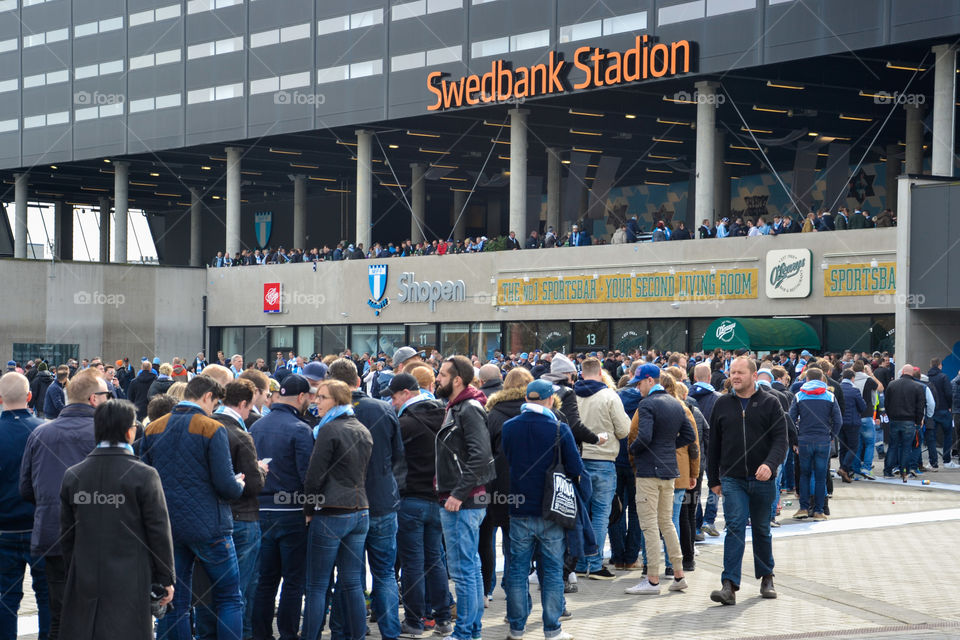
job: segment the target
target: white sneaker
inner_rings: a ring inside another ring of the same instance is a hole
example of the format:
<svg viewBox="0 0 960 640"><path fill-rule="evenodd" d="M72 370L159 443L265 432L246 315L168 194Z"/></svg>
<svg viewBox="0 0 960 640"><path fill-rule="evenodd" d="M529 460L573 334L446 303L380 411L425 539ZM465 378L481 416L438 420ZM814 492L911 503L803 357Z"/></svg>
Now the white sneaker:
<svg viewBox="0 0 960 640"><path fill-rule="evenodd" d="M651 584L647 578L645 578L640 582L632 587L625 589L625 594L636 595L659 595L660 591L660 584Z"/></svg>
<svg viewBox="0 0 960 640"><path fill-rule="evenodd" d="M574 640L574 636L562 630L558 634L550 637L545 636L546 640Z"/></svg>
<svg viewBox="0 0 960 640"><path fill-rule="evenodd" d="M951 461L944 464L944 468L951 469L960 469L960 464L956 463L951 460Z"/></svg>
<svg viewBox="0 0 960 640"><path fill-rule="evenodd" d="M576 572L570 572L568 576L568 583L571 584L577 584L577 577Z"/></svg>
<svg viewBox="0 0 960 640"><path fill-rule="evenodd" d="M684 577L679 580L671 580L671 583L668 588L669 591L682 591L688 588L688 584L686 582Z"/></svg>
<svg viewBox="0 0 960 640"><path fill-rule="evenodd" d="M529 584L535 585L539 584L538 576L536 572L532 572L534 573L529 574L528 579Z"/></svg>
<svg viewBox="0 0 960 640"><path fill-rule="evenodd" d="M511 630L508 630L507 640L522 640L524 636L522 631L518 633Z"/></svg>

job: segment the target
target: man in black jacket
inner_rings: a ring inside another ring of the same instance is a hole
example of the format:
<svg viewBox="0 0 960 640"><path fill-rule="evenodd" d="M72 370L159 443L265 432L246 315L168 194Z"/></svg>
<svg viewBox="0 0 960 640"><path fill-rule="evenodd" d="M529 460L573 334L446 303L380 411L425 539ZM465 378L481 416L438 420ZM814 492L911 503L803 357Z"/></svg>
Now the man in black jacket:
<svg viewBox="0 0 960 640"><path fill-rule="evenodd" d="M708 483L712 492L723 497L726 526L724 545L724 570L722 574L722 589L712 592L711 600L727 605L735 604L740 581L747 519L752 521L753 551L756 577L761 579L761 595L765 598L777 598L773 583L774 562L769 514L776 491L774 473L785 458L787 446L787 421L779 400L763 386L758 386L756 363L748 357L740 356L733 361L729 370L733 393L718 398L711 415L708 463Z"/></svg>
<svg viewBox="0 0 960 640"><path fill-rule="evenodd" d="M952 401L952 390L949 379L942 371L942 366L939 358L933 358L928 373L928 386L934 391L935 405L934 417L927 419L925 437L930 465L933 470L939 470L939 458L937 450L937 440L938 432L942 433L943 452L942 456L945 467L951 460L951 451L953 439L953 427L950 412Z"/></svg>
<svg viewBox="0 0 960 640"><path fill-rule="evenodd" d="M408 373L399 373L391 379L389 387L393 406L397 413L406 456L407 475L405 485L400 488L401 505L398 515L399 532L397 540L402 569L401 573L404 613L402 632L405 637L416 637L424 632L423 620L432 612L435 616L437 632L448 634L452 631L449 589L441 538L440 506L434 489L436 437L444 421L445 411L442 403L421 392L418 380ZM432 379L433 373L427 366L420 369ZM428 594L433 598L433 602L426 601Z"/></svg>
<svg viewBox="0 0 960 640"><path fill-rule="evenodd" d="M153 372L151 364L148 360L144 360L141 365L141 370L135 379L130 382L127 393L129 401L135 405L137 410L137 419L142 421L146 415L147 405L149 401L149 390L153 382L157 379L157 375Z"/></svg>
<svg viewBox="0 0 960 640"><path fill-rule="evenodd" d="M508 236L505 242L505 250L517 250L521 249L520 241L516 238L516 234L514 231L510 231Z"/></svg>
<svg viewBox="0 0 960 640"><path fill-rule="evenodd" d="M884 402L885 410L890 420L890 437L889 446L884 463L884 477L892 477L895 469L899 467L901 477L904 483L909 472L912 444L923 422L926 408L926 395L924 386L913 378L914 367L908 364L901 369L901 377L891 382L885 387Z"/></svg>

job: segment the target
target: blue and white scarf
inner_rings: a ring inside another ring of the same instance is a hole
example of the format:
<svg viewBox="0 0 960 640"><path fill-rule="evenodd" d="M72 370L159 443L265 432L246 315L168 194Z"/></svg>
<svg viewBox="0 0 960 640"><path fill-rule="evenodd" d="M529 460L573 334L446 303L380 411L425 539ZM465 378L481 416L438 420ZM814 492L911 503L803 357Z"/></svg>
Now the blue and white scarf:
<svg viewBox="0 0 960 640"><path fill-rule="evenodd" d="M355 414L351 405L337 405L326 413L321 419L319 423L313 428L314 439L317 438L320 428L334 419L343 415L354 416Z"/></svg>

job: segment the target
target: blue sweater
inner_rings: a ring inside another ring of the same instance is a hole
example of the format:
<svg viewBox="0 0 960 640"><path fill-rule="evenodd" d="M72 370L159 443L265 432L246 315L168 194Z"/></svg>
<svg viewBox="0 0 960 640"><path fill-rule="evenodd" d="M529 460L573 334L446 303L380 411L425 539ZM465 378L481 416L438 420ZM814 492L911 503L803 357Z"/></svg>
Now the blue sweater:
<svg viewBox="0 0 960 640"><path fill-rule="evenodd" d="M635 387L626 387L618 392L625 411L628 417L632 418L640 402L643 398L642 393ZM633 472L628 453L628 437L620 438L620 451L615 461L615 464L618 471L623 471L632 474Z"/></svg>
<svg viewBox="0 0 960 640"><path fill-rule="evenodd" d="M26 409L19 410L5 410L0 413L0 531L9 532L19 531L23 532L32 530L34 517L34 506L21 497L19 490L21 463L28 436L43 421L35 417Z"/></svg>
<svg viewBox="0 0 960 640"><path fill-rule="evenodd" d="M866 404L864 400L862 392L858 389L848 380L844 380L841 384L845 406L842 411L843 417L842 416L844 426L861 426L861 416L866 408Z"/></svg>
<svg viewBox="0 0 960 640"><path fill-rule="evenodd" d="M842 416L840 407L834 395L823 381L811 380L803 384L796 396L796 401L790 408L790 416L797 426L799 437L799 444L828 444L833 437L837 436L842 425Z"/></svg>
<svg viewBox="0 0 960 640"><path fill-rule="evenodd" d="M141 456L144 462L156 468L161 480L168 508L174 542L200 542L232 534L233 522L229 502L241 497L243 486L235 479L231 458L227 431L220 423L209 417L197 406L187 403L179 403L171 413L149 423L141 447Z"/></svg>
<svg viewBox="0 0 960 640"><path fill-rule="evenodd" d="M402 486L405 480L406 470L404 451L398 418L391 405L385 402L373 399L363 392L356 389L352 395L352 404L356 417L371 433L373 440L373 449L367 468L365 488L369 507L369 516L375 517L395 512L399 509L400 501L398 486Z"/></svg>
<svg viewBox="0 0 960 640"><path fill-rule="evenodd" d="M527 411L503 423L501 445L510 469L510 487L512 502L510 517L542 517L542 501L547 470L554 464L553 450L559 424L548 416L531 411ZM564 423L559 423L561 435L560 449L565 471L574 480L583 473L583 465L570 428Z"/></svg>
<svg viewBox="0 0 960 640"><path fill-rule="evenodd" d="M259 498L261 512L302 512L304 506L292 498L302 494L314 440L311 428L302 420L297 410L285 404L276 403L271 406L270 413L256 421L250 429L259 459L271 458L268 474Z"/></svg>

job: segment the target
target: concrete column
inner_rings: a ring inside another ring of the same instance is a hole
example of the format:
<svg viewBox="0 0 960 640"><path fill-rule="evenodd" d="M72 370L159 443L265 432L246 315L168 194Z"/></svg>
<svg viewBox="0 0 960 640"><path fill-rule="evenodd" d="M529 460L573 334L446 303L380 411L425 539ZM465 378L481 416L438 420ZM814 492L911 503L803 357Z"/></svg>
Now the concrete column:
<svg viewBox="0 0 960 640"><path fill-rule="evenodd" d="M527 120L528 110L520 109L512 109L510 113L511 126L510 131L510 165L509 198L509 231L515 231L518 238L525 238L528 232L526 228L527 190Z"/></svg>
<svg viewBox="0 0 960 640"><path fill-rule="evenodd" d="M725 142L725 132L718 130L716 134L714 170L714 214L710 222L715 223L716 218L728 217L730 209L731 183L729 167L724 164ZM699 227L702 217L693 221L688 227L692 234Z"/></svg>
<svg viewBox="0 0 960 640"><path fill-rule="evenodd" d="M113 165L115 170L114 201L114 216L115 220L114 241L114 261L123 264L127 262L128 198L129 174L129 161L115 161Z"/></svg>
<svg viewBox="0 0 960 640"><path fill-rule="evenodd" d="M110 244L111 212L110 201L108 197L102 196L99 199L99 263L106 264L110 262Z"/></svg>
<svg viewBox="0 0 960 640"><path fill-rule="evenodd" d="M425 227L425 206L426 200L424 172L425 174L425 165L421 163L411 163L411 225L410 238L414 244L426 240Z"/></svg>
<svg viewBox="0 0 960 640"><path fill-rule="evenodd" d="M302 175L296 175L294 179L293 227L292 247L306 249L306 176Z"/></svg>
<svg viewBox="0 0 960 640"><path fill-rule="evenodd" d="M225 237L225 250L231 257L241 250L240 204L241 194L241 155L242 149L238 147L227 147L227 171Z"/></svg>
<svg viewBox="0 0 960 640"><path fill-rule="evenodd" d="M20 259L27 259L28 231L28 216L27 212L28 184L28 173L19 173L14 175L15 181L15 218L14 241L14 257Z"/></svg>
<svg viewBox="0 0 960 640"><path fill-rule="evenodd" d="M934 73L932 175L950 177L954 176L954 147L956 100L956 45L937 45L932 49L936 57Z"/></svg>
<svg viewBox="0 0 960 640"><path fill-rule="evenodd" d="M695 84L699 97L697 104L695 176L695 219L697 223L706 218L715 219L715 192L717 155L716 148L717 138L715 125L716 115L715 97L717 82L701 81Z"/></svg>
<svg viewBox="0 0 960 640"><path fill-rule="evenodd" d="M451 234L454 241L465 239L467 218L466 211L464 210L467 200L467 192L463 191L453 191L452 229Z"/></svg>
<svg viewBox="0 0 960 640"><path fill-rule="evenodd" d="M560 224L560 193L561 171L561 160L559 156L560 149L556 147L549 147L547 151L547 204L546 229L553 227L555 233L558 237L561 235Z"/></svg>
<svg viewBox="0 0 960 640"><path fill-rule="evenodd" d="M923 171L923 115L922 106L915 104L907 104L905 107L906 113L905 150L905 173L912 175L920 175Z"/></svg>
<svg viewBox="0 0 960 640"><path fill-rule="evenodd" d="M199 267L203 265L202 252L202 220L201 216L202 206L199 189L196 187L189 187L191 197L190 214L190 267Z"/></svg>
<svg viewBox="0 0 960 640"><path fill-rule="evenodd" d="M357 139L356 220L356 243L362 243L365 249L369 248L371 242L372 230L372 132L365 130L356 130Z"/></svg>
<svg viewBox="0 0 960 640"><path fill-rule="evenodd" d="M74 211L72 205L68 205L65 201L58 201L54 203L54 255L56 259L63 260L72 260L73 256L73 217Z"/></svg>

